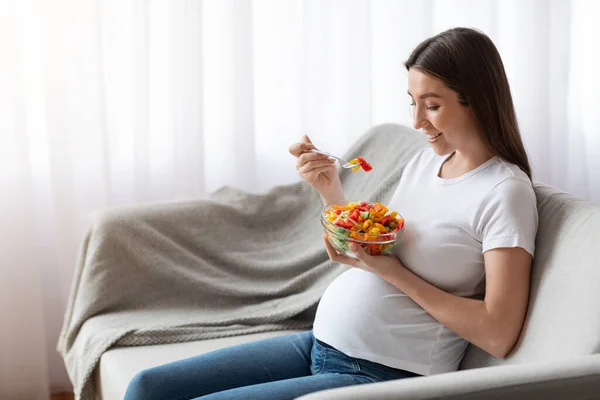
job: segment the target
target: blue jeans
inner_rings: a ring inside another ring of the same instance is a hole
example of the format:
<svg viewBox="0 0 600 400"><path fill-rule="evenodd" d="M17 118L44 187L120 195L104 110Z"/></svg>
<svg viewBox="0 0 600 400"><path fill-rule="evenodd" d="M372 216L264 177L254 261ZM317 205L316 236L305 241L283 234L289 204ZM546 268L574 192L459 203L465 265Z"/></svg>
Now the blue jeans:
<svg viewBox="0 0 600 400"><path fill-rule="evenodd" d="M412 377L420 375L360 359L350 357L326 344L315 339L311 330L261 340L221 349L182 360L141 371L131 380L123 400L188 400L192 399L211 400L290 400L305 394L332 388Z"/></svg>

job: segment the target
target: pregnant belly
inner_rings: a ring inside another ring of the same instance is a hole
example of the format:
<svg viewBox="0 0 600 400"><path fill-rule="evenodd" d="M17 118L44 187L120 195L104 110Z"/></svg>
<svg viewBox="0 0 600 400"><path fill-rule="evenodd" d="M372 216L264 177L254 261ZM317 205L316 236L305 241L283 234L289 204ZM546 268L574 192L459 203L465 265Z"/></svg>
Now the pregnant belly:
<svg viewBox="0 0 600 400"><path fill-rule="evenodd" d="M411 336L427 334L437 330L441 324L405 294L397 288L376 275L359 269L349 269L332 282L323 295L319 304L315 320L315 334L324 329L337 331L341 334L360 335L372 335L373 329L377 329L380 333L387 332L403 335L407 340Z"/></svg>

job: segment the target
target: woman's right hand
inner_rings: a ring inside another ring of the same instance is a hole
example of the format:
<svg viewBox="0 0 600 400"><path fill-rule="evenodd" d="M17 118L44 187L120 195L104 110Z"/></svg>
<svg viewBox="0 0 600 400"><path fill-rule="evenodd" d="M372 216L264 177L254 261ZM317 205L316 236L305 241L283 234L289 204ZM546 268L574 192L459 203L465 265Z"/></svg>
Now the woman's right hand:
<svg viewBox="0 0 600 400"><path fill-rule="evenodd" d="M321 196L324 202L338 200L343 197L342 187L335 161L324 155L310 152L311 149L316 149L306 134L304 135L301 142L292 144L289 148L289 152L297 158L296 168L300 176L308 182Z"/></svg>

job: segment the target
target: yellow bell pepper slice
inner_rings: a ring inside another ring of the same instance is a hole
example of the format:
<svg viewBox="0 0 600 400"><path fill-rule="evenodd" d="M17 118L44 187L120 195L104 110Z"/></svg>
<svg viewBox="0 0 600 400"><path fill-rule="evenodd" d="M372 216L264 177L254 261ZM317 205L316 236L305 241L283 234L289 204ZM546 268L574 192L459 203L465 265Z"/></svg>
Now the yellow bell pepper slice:
<svg viewBox="0 0 600 400"><path fill-rule="evenodd" d="M382 225L378 223L375 223L374 226L379 229L379 231L384 233L386 232L386 228Z"/></svg>
<svg viewBox="0 0 600 400"><path fill-rule="evenodd" d="M389 211L388 208L381 204L382 203L376 202L376 204L380 209L382 214L384 214Z"/></svg>

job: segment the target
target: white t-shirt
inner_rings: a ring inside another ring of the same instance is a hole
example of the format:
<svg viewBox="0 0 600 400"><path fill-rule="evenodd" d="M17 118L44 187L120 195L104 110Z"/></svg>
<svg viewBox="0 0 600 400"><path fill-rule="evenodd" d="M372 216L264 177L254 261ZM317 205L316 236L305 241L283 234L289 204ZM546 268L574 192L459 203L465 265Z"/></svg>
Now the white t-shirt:
<svg viewBox="0 0 600 400"><path fill-rule="evenodd" d="M491 249L502 247L521 247L533 255L538 222L535 194L528 176L515 165L494 157L475 169L458 178L444 179L437 176L441 166L447 156L437 156L430 147L419 153L408 163L398 186L388 205L390 210L397 210L405 219L405 230L402 238L393 251L407 268L430 283L449 293L464 297L483 299L485 291L485 274L483 253ZM357 268L351 268L336 278L326 290L319 303L313 328L315 337L350 356L425 375L457 370L468 343L435 319L400 290L377 275Z"/></svg>

